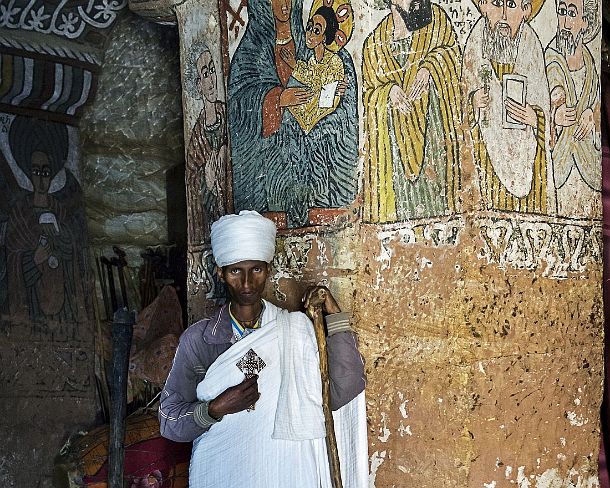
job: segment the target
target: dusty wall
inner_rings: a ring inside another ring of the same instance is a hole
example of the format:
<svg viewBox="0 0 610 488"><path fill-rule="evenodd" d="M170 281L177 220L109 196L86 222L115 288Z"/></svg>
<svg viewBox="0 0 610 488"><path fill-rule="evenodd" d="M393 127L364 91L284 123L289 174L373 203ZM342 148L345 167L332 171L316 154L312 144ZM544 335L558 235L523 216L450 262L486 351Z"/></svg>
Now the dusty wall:
<svg viewBox="0 0 610 488"><path fill-rule="evenodd" d="M183 83L184 97L190 227L190 314L201 317L217 294L207 236L209 222L219 214L251 207L275 220L279 228L278 249L267 295L290 309L298 307L299 294L308 283L327 283L353 315L367 365L370 473L370 486L407 487L595 486L602 387L602 358L599 87L599 2L559 2L411 1L328 1L339 27L324 45L312 37L307 43L305 26L324 2L231 0L215 6L195 1L163 4L156 18L177 22L180 31ZM154 4L134 1L131 6L153 17Z"/></svg>

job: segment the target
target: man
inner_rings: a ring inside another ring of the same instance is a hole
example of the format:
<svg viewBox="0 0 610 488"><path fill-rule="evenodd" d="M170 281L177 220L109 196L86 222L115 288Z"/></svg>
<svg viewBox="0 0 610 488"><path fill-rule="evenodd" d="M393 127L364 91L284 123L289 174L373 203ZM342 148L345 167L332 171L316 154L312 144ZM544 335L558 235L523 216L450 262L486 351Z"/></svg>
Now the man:
<svg viewBox="0 0 610 488"><path fill-rule="evenodd" d="M325 444L318 356L312 324L303 313L289 313L262 299L274 253L276 228L271 221L252 211L243 211L238 215L226 215L212 225L211 240L220 279L225 283L230 295L229 303L221 308L210 318L195 323L182 335L172 368L161 396L159 414L162 435L176 441L194 441L189 484L190 488L239 488L246 486L257 488L316 488L330 486ZM329 364L331 380L331 408L340 410L334 420L341 426L343 413L360 417L360 423L349 428L361 434L355 441L354 452L363 454L360 471L354 469L352 460L344 465L346 486L366 486L366 429L364 423L364 383L363 362L346 314L341 313L335 300L328 293L324 308L327 313Z"/></svg>
<svg viewBox="0 0 610 488"><path fill-rule="evenodd" d="M549 98L542 47L536 34L528 23L538 12L543 2L539 0L479 0L478 7L482 15L469 34L464 53L464 65L470 67L463 72L469 119L475 148L475 157L480 170L482 197L488 209L546 214L555 214L555 193L549 155L547 154Z"/></svg>
<svg viewBox="0 0 610 488"><path fill-rule="evenodd" d="M600 106L600 83L593 57L586 44L595 37L600 26L598 15L598 2L594 0L557 0L557 34L549 44L545 52L547 74L551 98L551 149L553 157L555 182L557 189L558 214L564 216L601 218L601 134L594 120L599 120Z"/></svg>
<svg viewBox="0 0 610 488"><path fill-rule="evenodd" d="M454 212L460 183L459 154L459 127L461 119L459 82L461 65L461 54L454 29L443 9L427 0L390 0L391 13L384 18L363 44L363 99L365 115L366 153L364 181L364 221L380 223L402 221L416 217L432 217Z"/></svg>

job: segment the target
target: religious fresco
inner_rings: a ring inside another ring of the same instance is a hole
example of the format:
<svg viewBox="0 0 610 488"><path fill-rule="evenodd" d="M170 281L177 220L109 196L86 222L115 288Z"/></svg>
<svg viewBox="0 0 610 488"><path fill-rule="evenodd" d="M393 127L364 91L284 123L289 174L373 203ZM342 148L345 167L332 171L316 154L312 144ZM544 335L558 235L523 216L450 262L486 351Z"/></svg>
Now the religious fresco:
<svg viewBox="0 0 610 488"><path fill-rule="evenodd" d="M476 161L479 167L481 192L485 206L489 209L551 215L556 214L556 199L551 158L549 152L549 113L550 105L543 50L540 39L529 23L540 11L542 1L508 1L479 2L477 6L482 14L467 39L464 54L464 65L473 68L464 70L464 82L468 108L468 120L471 127Z"/></svg>
<svg viewBox="0 0 610 488"><path fill-rule="evenodd" d="M84 211L79 205L82 194L76 171L78 148L78 140L74 129L60 123L43 121L28 117L3 114L3 129L0 133L0 149L3 159L4 170L0 175L3 186L10 190L2 206L2 250L6 275L1 283L0 297L4 297L3 307L11 320L29 321L34 324L44 322L47 328L52 324L67 337L74 337L73 329L59 324L75 324L86 320L86 279L88 275L87 260L82 248L86 226Z"/></svg>
<svg viewBox="0 0 610 488"><path fill-rule="evenodd" d="M599 123L600 117L600 83L595 60L587 45L597 36L601 26L599 16L600 6L597 0L556 0L557 28L555 37L550 41L545 51L545 60L551 100L550 123L550 145L554 168L554 174L557 193L558 215L568 217L591 217L601 220L601 135Z"/></svg>
<svg viewBox="0 0 610 488"><path fill-rule="evenodd" d="M461 69L461 51L455 31L448 16L440 6L427 0L419 1L391 0L387 6L391 11L365 40L363 50L363 100L365 117L364 218L366 222L387 223L422 217L434 217L454 213L459 209L460 172L459 155L461 112L461 95L459 89Z"/></svg>
<svg viewBox="0 0 610 488"><path fill-rule="evenodd" d="M346 48L353 30L354 17L350 2L342 0L328 0L313 2L308 11L307 18L303 20L303 2L299 0L250 0L247 5L247 28L240 32L238 42L228 44L232 53L228 84L228 107L235 210L254 209L274 219L280 228L295 228L324 224L353 203L356 195L356 170L358 154L357 78L352 57Z"/></svg>
<svg viewBox="0 0 610 488"><path fill-rule="evenodd" d="M191 243L200 244L209 239L211 223L227 212L227 194L226 181L228 173L228 142L225 103L219 99L218 84L222 82L221 71L218 71L211 52L207 45L200 42L193 46L189 52L187 75L192 96L202 101L202 107L191 131L186 151L186 173L187 205L191 210L188 215L188 236Z"/></svg>

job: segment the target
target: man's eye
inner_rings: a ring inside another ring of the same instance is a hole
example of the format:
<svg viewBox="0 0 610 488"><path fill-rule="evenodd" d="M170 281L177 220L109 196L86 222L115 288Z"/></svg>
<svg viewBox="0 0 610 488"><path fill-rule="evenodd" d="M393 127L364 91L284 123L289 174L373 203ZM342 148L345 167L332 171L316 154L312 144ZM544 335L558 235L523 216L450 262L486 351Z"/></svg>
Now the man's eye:
<svg viewBox="0 0 610 488"><path fill-rule="evenodd" d="M209 69L209 73L215 73L215 67L211 66Z"/></svg>
<svg viewBox="0 0 610 488"><path fill-rule="evenodd" d="M559 7L557 13L558 11L558 15L563 16L565 16L567 13L567 11L565 7Z"/></svg>
<svg viewBox="0 0 610 488"><path fill-rule="evenodd" d="M506 4L508 8L516 8L517 5L515 1L511 0L508 0Z"/></svg>
<svg viewBox="0 0 610 488"><path fill-rule="evenodd" d="M503 3L501 0L492 0L492 5L496 7L502 7Z"/></svg>
<svg viewBox="0 0 610 488"><path fill-rule="evenodd" d="M574 9L569 9L567 12L567 13L570 17L575 18L577 14L576 10Z"/></svg>
<svg viewBox="0 0 610 488"><path fill-rule="evenodd" d="M314 28L314 34L316 35L320 35L320 29L316 28Z"/></svg>
<svg viewBox="0 0 610 488"><path fill-rule="evenodd" d="M240 270L238 269L231 269L230 272L232 274L238 274Z"/></svg>

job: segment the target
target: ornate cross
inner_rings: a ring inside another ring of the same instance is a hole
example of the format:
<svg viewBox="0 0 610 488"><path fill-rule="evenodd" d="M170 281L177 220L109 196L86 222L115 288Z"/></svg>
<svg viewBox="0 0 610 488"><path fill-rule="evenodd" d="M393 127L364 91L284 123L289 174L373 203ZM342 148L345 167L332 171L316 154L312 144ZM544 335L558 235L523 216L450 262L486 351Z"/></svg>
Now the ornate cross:
<svg viewBox="0 0 610 488"><path fill-rule="evenodd" d="M251 378L256 375L265 367L266 367L266 363L259 357L253 349L249 349L247 353L235 364L244 374L246 378ZM247 410L249 411L254 410L255 405L254 404Z"/></svg>

